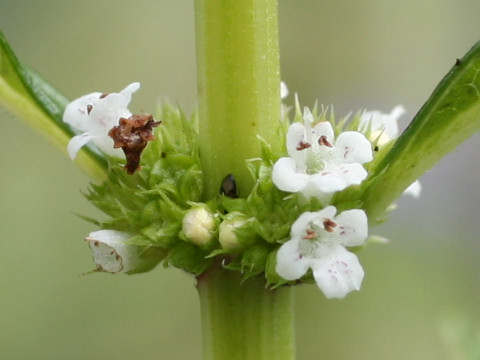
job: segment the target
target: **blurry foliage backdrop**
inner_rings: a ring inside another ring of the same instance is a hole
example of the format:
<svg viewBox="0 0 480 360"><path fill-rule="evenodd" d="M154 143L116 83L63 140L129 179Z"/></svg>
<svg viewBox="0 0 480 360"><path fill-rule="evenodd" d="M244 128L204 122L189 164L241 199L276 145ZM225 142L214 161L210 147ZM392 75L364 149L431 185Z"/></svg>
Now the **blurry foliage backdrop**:
<svg viewBox="0 0 480 360"><path fill-rule="evenodd" d="M157 269L145 275L127 277L98 274L81 276L94 266L83 237L94 228L74 214L97 215L96 210L82 198L81 190L86 188L88 180L74 164L33 131L2 109L0 113L0 300L0 355L1 359L200 359L201 351L199 307L193 279L177 270ZM371 230L393 240L389 245L371 246L358 254L367 273L362 290L341 301L327 301L313 285L296 290L297 344L299 359L451 359L453 350L446 347L442 330L461 316L478 329L480 317L480 239L479 203L480 137L476 135L422 178L423 192L420 199L402 198L389 223ZM389 111L400 102L410 111L401 120L405 127L447 70L480 38L480 2L474 0L383 1L279 0L282 77L292 92L286 102L293 103L293 92L297 92L303 105L312 105L317 98L321 104L334 104L337 117L361 108ZM135 94L132 111L154 112L157 103L169 97L189 112L196 106L196 84L193 0L80 0L0 0L0 25L18 56L71 98L93 91L118 91L130 82L141 81L142 89Z"/></svg>

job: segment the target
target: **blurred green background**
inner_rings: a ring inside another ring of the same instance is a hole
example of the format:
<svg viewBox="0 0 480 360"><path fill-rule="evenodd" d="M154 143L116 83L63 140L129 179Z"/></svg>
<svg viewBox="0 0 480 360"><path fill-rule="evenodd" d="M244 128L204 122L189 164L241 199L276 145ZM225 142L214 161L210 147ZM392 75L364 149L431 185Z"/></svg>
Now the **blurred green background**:
<svg viewBox="0 0 480 360"><path fill-rule="evenodd" d="M0 108L0 359L201 359L199 306L193 278L175 269L157 269L145 275L126 277L103 274L81 275L94 267L83 237L94 228L74 214L99 215L80 192L89 182L73 163L17 119ZM367 274L361 291L350 295L343 301L327 301L314 285L296 289L297 347L298 359L462 359L445 338L445 326L454 338L456 318L464 318L478 330L480 317L480 234L479 208L480 138L477 134L422 178L423 192L420 199L402 198L388 223L370 231L391 238L391 244L372 246L358 254ZM410 112L400 120L405 127L446 72L480 37L479 0L384 1L279 0L282 75L292 94L297 91L304 106L315 102L334 105L337 117L362 108L388 111L401 102ZM195 107L195 58L193 0L83 0L0 0L0 25L18 56L71 98L93 91L118 91L130 82L141 81L142 89L135 95L131 110L153 112L158 101L168 98L179 102L188 113Z"/></svg>

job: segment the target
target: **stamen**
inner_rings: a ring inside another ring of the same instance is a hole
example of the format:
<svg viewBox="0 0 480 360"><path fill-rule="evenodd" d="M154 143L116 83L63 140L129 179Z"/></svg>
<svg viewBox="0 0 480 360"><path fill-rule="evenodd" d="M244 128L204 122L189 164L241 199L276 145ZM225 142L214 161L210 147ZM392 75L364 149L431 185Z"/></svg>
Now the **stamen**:
<svg viewBox="0 0 480 360"><path fill-rule="evenodd" d="M313 230L307 229L306 231L306 235L302 238L304 239L309 240L314 240L316 237L316 232Z"/></svg>
<svg viewBox="0 0 480 360"><path fill-rule="evenodd" d="M325 135L322 135L318 140L318 144L322 146L332 147L334 146L330 143Z"/></svg>
<svg viewBox="0 0 480 360"><path fill-rule="evenodd" d="M89 104L88 106L87 104L87 114L90 115L90 114L93 109L93 105Z"/></svg>
<svg viewBox="0 0 480 360"><path fill-rule="evenodd" d="M335 227L338 225L330 219L325 219L323 223L324 227L324 229L328 232L333 232Z"/></svg>
<svg viewBox="0 0 480 360"><path fill-rule="evenodd" d="M304 150L311 147L311 144L307 142L300 141L299 145L295 149L299 151Z"/></svg>

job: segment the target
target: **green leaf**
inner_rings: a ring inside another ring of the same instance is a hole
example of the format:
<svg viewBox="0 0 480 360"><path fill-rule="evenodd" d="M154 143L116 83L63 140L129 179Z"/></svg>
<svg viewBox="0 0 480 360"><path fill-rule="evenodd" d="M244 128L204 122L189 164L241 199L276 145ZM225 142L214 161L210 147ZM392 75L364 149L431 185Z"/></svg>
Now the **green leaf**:
<svg viewBox="0 0 480 360"><path fill-rule="evenodd" d="M68 142L76 133L70 126L62 121L62 115L69 100L43 79L34 71L19 61L10 47L3 34L0 31L0 105L40 132L46 137L65 154ZM88 145L78 154L77 163L87 174L98 180L104 179L107 166L104 156L93 145Z"/></svg>
<svg viewBox="0 0 480 360"><path fill-rule="evenodd" d="M430 169L442 158L480 129L480 41L461 59L457 59L454 66L438 85L430 97L414 118L412 122L395 143L391 150L375 168L362 199L370 220L371 224L379 223L385 215L385 211L392 202L401 195L406 188L423 174Z"/></svg>

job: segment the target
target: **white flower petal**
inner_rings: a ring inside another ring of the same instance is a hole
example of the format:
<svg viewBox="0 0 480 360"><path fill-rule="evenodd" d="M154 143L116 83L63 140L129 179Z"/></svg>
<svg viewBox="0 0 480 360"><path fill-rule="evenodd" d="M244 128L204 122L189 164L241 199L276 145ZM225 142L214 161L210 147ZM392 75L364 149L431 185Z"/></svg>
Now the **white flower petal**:
<svg viewBox="0 0 480 360"><path fill-rule="evenodd" d="M120 93L125 96L125 101L127 102L123 105L127 106L130 103L132 94L137 91L140 87L140 83L139 82L135 82L128 85L122 90L121 89Z"/></svg>
<svg viewBox="0 0 480 360"><path fill-rule="evenodd" d="M313 133L318 146L318 140L323 136L331 143L333 144L334 140L334 131L332 126L330 122L325 121L321 121L314 126L312 130Z"/></svg>
<svg viewBox="0 0 480 360"><path fill-rule="evenodd" d="M317 192L313 190L313 186L320 193L333 193L345 189L349 184L345 182L341 176L335 170L324 171L311 177L309 190L311 194Z"/></svg>
<svg viewBox="0 0 480 360"><path fill-rule="evenodd" d="M340 134L335 143L334 153L335 153L337 157L342 159L348 163L358 163L363 164L369 162L373 159L372 148L371 144L364 135L358 132L352 131L348 131Z"/></svg>
<svg viewBox="0 0 480 360"><path fill-rule="evenodd" d="M108 136L94 136L96 137L92 140L98 148L99 148L105 153L112 157L121 158L125 155L124 154L121 148L114 148L114 143L113 139Z"/></svg>
<svg viewBox="0 0 480 360"><path fill-rule="evenodd" d="M307 126L312 124L314 120L314 119L313 115L311 111L308 107L304 107L303 118L304 122Z"/></svg>
<svg viewBox="0 0 480 360"><path fill-rule="evenodd" d="M313 212L305 212L300 215L293 224L291 230L291 234L292 238L296 238L300 239L305 235L305 230L310 224L318 221L322 222L326 219L331 219L335 218L336 210L335 206L328 206L323 209L319 211Z"/></svg>
<svg viewBox="0 0 480 360"><path fill-rule="evenodd" d="M416 180L418 181L413 182L404 192L403 194L405 195L409 195L415 198L418 198L420 195L422 189L420 181Z"/></svg>
<svg viewBox="0 0 480 360"><path fill-rule="evenodd" d="M305 150L298 150L298 148L302 143L306 143L306 130L304 125L298 122L295 122L288 127L287 133L286 146L289 156L295 159L297 163L305 162L306 152Z"/></svg>
<svg viewBox="0 0 480 360"><path fill-rule="evenodd" d="M292 239L283 244L280 248L277 253L277 257L276 272L283 278L287 280L295 280L300 278L305 274L309 267L309 259L301 255L299 251L299 241L295 239Z"/></svg>
<svg viewBox="0 0 480 360"><path fill-rule="evenodd" d="M132 236L127 233L113 230L100 230L90 233L89 235L85 240L88 242L93 253L94 260L100 270L112 273L124 273L133 269L139 254L135 248L124 243Z"/></svg>
<svg viewBox="0 0 480 360"><path fill-rule="evenodd" d="M69 124L78 131L82 133L83 140L77 139L69 144L69 153L72 158L86 142L91 141L104 152L112 156L121 157L123 152L119 149L113 149L113 141L108 135L109 130L113 127L117 125L120 118L128 118L132 115L127 107L131 99L133 93L139 89L140 83L132 83L118 93L103 94L99 92L88 94L77 99L68 104L63 115L63 121ZM86 141L85 134L89 135L90 139Z"/></svg>
<svg viewBox="0 0 480 360"><path fill-rule="evenodd" d="M313 274L318 286L327 298L344 298L350 292L354 290L359 290L364 276L364 272L362 267L359 262L357 257L341 246L338 246L333 248L328 257L316 260L312 265Z"/></svg>
<svg viewBox="0 0 480 360"><path fill-rule="evenodd" d="M67 105L63 114L63 121L69 124L76 129L80 131L87 131L89 115L91 108L89 111L88 106L93 106L98 100L103 93L98 92L94 92L76 99Z"/></svg>
<svg viewBox="0 0 480 360"><path fill-rule="evenodd" d="M280 93L281 99L285 99L288 96L289 92L288 88L284 82L282 81L280 84Z"/></svg>
<svg viewBox="0 0 480 360"><path fill-rule="evenodd" d="M358 246L364 244L366 239L368 236L368 221L365 211L358 209L344 211L337 216L336 216L334 221L337 225L333 231L338 235L338 244L341 244L345 246Z"/></svg>
<svg viewBox="0 0 480 360"><path fill-rule="evenodd" d="M67 151L69 155L69 157L73 160L75 159L78 152L81 148L82 147L94 138L93 136L88 133L84 133L79 135L78 135L71 138L67 146Z"/></svg>
<svg viewBox="0 0 480 360"><path fill-rule="evenodd" d="M297 170L295 162L292 158L280 158L274 165L272 173L272 181L281 191L296 192L301 191L307 184L310 176Z"/></svg>
<svg viewBox="0 0 480 360"><path fill-rule="evenodd" d="M360 184L367 176L368 174L361 164L357 163L353 163L349 164L343 164L336 168L331 171L335 173L347 186Z"/></svg>
<svg viewBox="0 0 480 360"><path fill-rule="evenodd" d="M382 119L385 130L385 132L390 138L394 138L398 136L399 134L398 123L398 119L407 112L405 108L401 105L397 105L391 112L388 116Z"/></svg>
<svg viewBox="0 0 480 360"><path fill-rule="evenodd" d="M358 185L366 178L368 174L361 164L356 163L351 164L343 164L330 170L324 171L311 177L310 181L320 192L327 193L331 193L342 190L351 185Z"/></svg>
<svg viewBox="0 0 480 360"><path fill-rule="evenodd" d="M372 111L364 112L361 116L359 126L360 131L366 132L369 125L372 132L381 131L389 138L392 139L398 136L399 132L398 125L398 120L402 115L406 113L406 109L402 105L398 105L389 114L383 113L379 111Z"/></svg>

